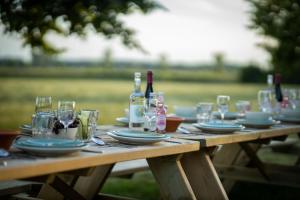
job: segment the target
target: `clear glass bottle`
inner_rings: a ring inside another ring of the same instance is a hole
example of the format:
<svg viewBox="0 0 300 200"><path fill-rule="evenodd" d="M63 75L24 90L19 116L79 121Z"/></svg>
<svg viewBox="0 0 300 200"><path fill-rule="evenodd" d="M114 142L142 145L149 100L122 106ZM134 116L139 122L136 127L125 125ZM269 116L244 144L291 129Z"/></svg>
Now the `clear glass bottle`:
<svg viewBox="0 0 300 200"><path fill-rule="evenodd" d="M157 115L156 124L156 128L158 133L164 133L166 128L166 109L164 103L164 96L162 92L158 92L157 95L157 103L156 112L157 110L156 117Z"/></svg>
<svg viewBox="0 0 300 200"><path fill-rule="evenodd" d="M153 93L151 92L148 99L145 99L144 116L144 131L156 132L156 107L157 97L156 93Z"/></svg>
<svg viewBox="0 0 300 200"><path fill-rule="evenodd" d="M139 72L135 72L134 77L134 89L130 96L129 115L129 128L134 128L143 127L144 121L144 95L141 91L141 73Z"/></svg>

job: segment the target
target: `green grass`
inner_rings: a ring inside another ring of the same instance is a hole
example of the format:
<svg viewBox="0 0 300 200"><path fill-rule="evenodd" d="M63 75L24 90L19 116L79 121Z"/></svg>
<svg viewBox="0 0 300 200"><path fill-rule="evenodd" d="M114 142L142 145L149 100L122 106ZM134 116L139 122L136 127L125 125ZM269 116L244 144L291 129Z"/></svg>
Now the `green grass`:
<svg viewBox="0 0 300 200"><path fill-rule="evenodd" d="M128 108L129 96L133 87L132 81L120 80L122 81L112 80L68 79L41 79L19 78L0 78L0 128L18 128L21 124L30 123L32 115L34 111L35 96L52 96L53 100L53 108L56 109L58 100L75 100L77 110L91 108L100 110L100 124L109 124L114 123L116 117L124 116L124 108ZM171 113L174 105L184 105L193 106L202 101L208 101L215 102L216 95L221 94L226 94L231 96L231 109L234 110L234 102L241 99L247 99L251 101L256 108L256 95L258 90L264 87L263 85L222 84L200 83L166 82L157 81L154 85L154 90L159 91L164 91L166 102L169 108L168 112ZM145 83L141 86L145 90Z"/></svg>

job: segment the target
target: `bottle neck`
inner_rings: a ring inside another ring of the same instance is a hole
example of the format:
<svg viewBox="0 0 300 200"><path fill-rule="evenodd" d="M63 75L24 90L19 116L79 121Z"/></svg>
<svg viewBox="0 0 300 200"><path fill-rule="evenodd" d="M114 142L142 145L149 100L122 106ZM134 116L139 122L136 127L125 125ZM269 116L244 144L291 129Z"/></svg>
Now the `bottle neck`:
<svg viewBox="0 0 300 200"><path fill-rule="evenodd" d="M152 71L148 71L147 76L147 82L148 86L150 83L152 85L153 80L153 76Z"/></svg>
<svg viewBox="0 0 300 200"><path fill-rule="evenodd" d="M141 92L141 79L139 78L135 78L134 88L134 92Z"/></svg>

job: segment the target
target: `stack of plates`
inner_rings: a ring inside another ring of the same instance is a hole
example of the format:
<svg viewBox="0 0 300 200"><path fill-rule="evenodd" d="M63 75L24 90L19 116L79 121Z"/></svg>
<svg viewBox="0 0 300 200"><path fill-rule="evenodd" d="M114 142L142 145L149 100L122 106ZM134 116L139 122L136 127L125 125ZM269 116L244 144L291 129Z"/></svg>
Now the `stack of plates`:
<svg viewBox="0 0 300 200"><path fill-rule="evenodd" d="M82 141L78 140L59 139L57 138L21 138L17 140L16 140L14 144L14 147L18 148L27 152L35 155L46 156L57 156L76 152L82 150L82 148L87 145Z"/></svg>
<svg viewBox="0 0 300 200"><path fill-rule="evenodd" d="M140 131L131 130L127 129L129 130L125 130L111 131L107 132L108 135L117 140L123 143L132 144L150 144L158 142L163 141L170 138L170 136L164 134L152 133Z"/></svg>
<svg viewBox="0 0 300 200"><path fill-rule="evenodd" d="M244 128L242 125L238 125L233 123L229 123L215 122L208 122L206 123L201 123L193 124L195 127L200 129L206 132L219 134L223 134L232 133L236 131L242 130Z"/></svg>
<svg viewBox="0 0 300 200"><path fill-rule="evenodd" d="M32 126L31 125L23 124L25 125L21 125L20 128L21 132L25 134L25 135L28 134L26 135L31 135L32 133Z"/></svg>
<svg viewBox="0 0 300 200"><path fill-rule="evenodd" d="M247 127L252 128L264 129L269 128L274 125L278 123L279 122L277 122L273 120L255 120L257 121L253 120L241 119L236 121L238 122L236 123L243 125Z"/></svg>

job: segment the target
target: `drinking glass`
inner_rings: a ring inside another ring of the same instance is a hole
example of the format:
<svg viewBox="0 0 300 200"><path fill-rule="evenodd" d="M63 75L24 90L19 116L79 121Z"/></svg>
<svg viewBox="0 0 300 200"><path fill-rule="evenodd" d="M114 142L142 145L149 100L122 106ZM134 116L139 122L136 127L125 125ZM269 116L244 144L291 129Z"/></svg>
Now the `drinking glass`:
<svg viewBox="0 0 300 200"><path fill-rule="evenodd" d="M270 90L260 90L258 93L258 103L260 110L260 111L265 112L267 112L272 113L273 111L272 107L273 108L272 104L273 100L272 93Z"/></svg>
<svg viewBox="0 0 300 200"><path fill-rule="evenodd" d="M217 103L219 114L220 112L222 122L224 122L224 117L226 112L228 112L229 106L230 96L220 95L218 95L217 98Z"/></svg>
<svg viewBox="0 0 300 200"><path fill-rule="evenodd" d="M155 132L156 130L156 110L157 98L157 94L155 93L150 93L148 102L147 100L145 101L144 110L144 131L148 131Z"/></svg>
<svg viewBox="0 0 300 200"><path fill-rule="evenodd" d="M57 116L59 121L64 125L65 131L66 132L69 125L72 124L75 119L75 101L59 101L58 104Z"/></svg>
<svg viewBox="0 0 300 200"><path fill-rule="evenodd" d="M298 107L299 107L300 98L299 96L300 94L298 94L300 91L296 89L288 89L287 92L288 100L290 107L294 110Z"/></svg>
<svg viewBox="0 0 300 200"><path fill-rule="evenodd" d="M46 137L51 135L54 126L55 120L55 115L52 113L42 112L38 112L40 113L37 113L32 116L32 133L34 137L38 136L39 137Z"/></svg>
<svg viewBox="0 0 300 200"><path fill-rule="evenodd" d="M52 100L51 96L38 96L36 97L35 108L35 113L44 112L51 112L52 108Z"/></svg>
<svg viewBox="0 0 300 200"><path fill-rule="evenodd" d="M208 122L210 119L213 107L213 103L203 102L201 102L197 104L197 119L198 123Z"/></svg>
<svg viewBox="0 0 300 200"><path fill-rule="evenodd" d="M97 121L99 117L99 111L97 110L87 109L83 109L85 110L81 110L78 116L79 117L82 124L81 137L81 139L86 140L90 140L93 135L95 134L97 126Z"/></svg>
<svg viewBox="0 0 300 200"><path fill-rule="evenodd" d="M237 101L235 105L236 105L236 109L238 113L239 117L244 117L246 112L250 111L251 109L251 105L249 101L242 100L238 100L240 101Z"/></svg>

